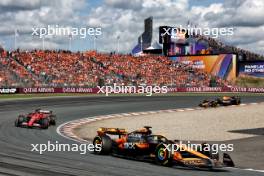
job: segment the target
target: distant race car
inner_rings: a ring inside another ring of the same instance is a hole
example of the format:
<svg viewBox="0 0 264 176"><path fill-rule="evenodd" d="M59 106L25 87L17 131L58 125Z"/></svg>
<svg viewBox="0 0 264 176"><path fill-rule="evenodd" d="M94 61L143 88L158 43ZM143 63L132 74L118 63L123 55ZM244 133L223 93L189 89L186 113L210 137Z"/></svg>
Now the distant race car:
<svg viewBox="0 0 264 176"><path fill-rule="evenodd" d="M234 105L238 105L242 102L241 101L240 97L233 96L229 97L231 96L225 96L221 98L217 98L216 100L204 100L198 105L201 107L206 107L204 108L211 107L223 106Z"/></svg>
<svg viewBox="0 0 264 176"><path fill-rule="evenodd" d="M231 96L225 96L221 98L218 98L217 100L218 104L222 105L223 106L234 105L238 105L242 102L241 101L240 97L234 96L229 97Z"/></svg>
<svg viewBox="0 0 264 176"><path fill-rule="evenodd" d="M201 107L207 108L208 107L217 107L218 105L218 101L212 100L213 101L208 100L204 100L198 105Z"/></svg>
<svg viewBox="0 0 264 176"><path fill-rule="evenodd" d="M52 111L46 110L36 109L35 111L26 115L19 115L17 119L15 121L15 126L18 127L38 127L43 129L47 129L50 125L56 125L56 115L54 115Z"/></svg>
<svg viewBox="0 0 264 176"><path fill-rule="evenodd" d="M98 151L94 150L95 154L110 154L116 156L140 160L149 161L154 161L156 164L166 166L171 166L175 165L180 166L184 166L194 168L204 168L211 169L220 168L226 166L233 167L234 164L231 158L228 154L224 153L223 158L223 162L219 162L219 154L213 154L207 150L208 151L204 151L202 147L198 150L190 149L183 145L174 141L169 140L161 135L153 135L148 125L143 128L129 133L125 129L113 128L100 128L97 132L98 135L93 139L93 144L98 146L99 144L101 150ZM177 151L169 150L170 145L174 145L179 147Z"/></svg>

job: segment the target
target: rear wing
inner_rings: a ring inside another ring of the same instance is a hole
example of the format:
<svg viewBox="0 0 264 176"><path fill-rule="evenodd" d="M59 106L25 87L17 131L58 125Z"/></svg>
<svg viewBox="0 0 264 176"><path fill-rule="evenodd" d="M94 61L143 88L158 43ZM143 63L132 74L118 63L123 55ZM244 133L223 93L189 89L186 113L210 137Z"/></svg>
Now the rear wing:
<svg viewBox="0 0 264 176"><path fill-rule="evenodd" d="M97 132L100 136L100 134L105 134L118 135L122 135L127 134L127 131L125 129L117 128L108 128L102 127L98 129Z"/></svg>

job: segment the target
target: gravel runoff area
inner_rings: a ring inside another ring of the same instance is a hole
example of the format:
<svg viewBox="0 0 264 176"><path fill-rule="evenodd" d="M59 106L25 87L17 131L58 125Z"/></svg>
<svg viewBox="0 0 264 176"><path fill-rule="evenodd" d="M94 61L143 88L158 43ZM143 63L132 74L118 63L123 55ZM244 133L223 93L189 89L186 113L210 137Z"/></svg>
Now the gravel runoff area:
<svg viewBox="0 0 264 176"><path fill-rule="evenodd" d="M169 139L187 140L194 141L221 141L238 139L255 136L251 134L241 133L233 133L228 131L245 129L264 128L264 105L262 102L261 104L240 106L236 107L234 106L214 108L210 108L201 110L197 110L180 112L169 112L145 115L133 116L118 118L97 121L87 124L82 125L75 129L74 133L84 139L92 139L96 134L96 130L100 127L108 127L125 128L129 131L140 128L146 125L153 127L153 133L157 134L161 134L165 136Z"/></svg>

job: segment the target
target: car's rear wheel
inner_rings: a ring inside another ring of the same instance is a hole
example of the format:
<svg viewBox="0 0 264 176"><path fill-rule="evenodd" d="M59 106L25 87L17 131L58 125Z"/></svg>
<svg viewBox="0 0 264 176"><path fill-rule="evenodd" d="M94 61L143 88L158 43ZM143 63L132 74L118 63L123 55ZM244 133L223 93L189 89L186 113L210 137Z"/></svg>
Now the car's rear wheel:
<svg viewBox="0 0 264 176"><path fill-rule="evenodd" d="M172 166L172 163L173 159L171 154L172 152L167 149L166 148L165 144L162 143L158 145L155 150L155 160L158 165L167 166Z"/></svg>
<svg viewBox="0 0 264 176"><path fill-rule="evenodd" d="M219 104L215 101L211 103L212 108L213 107L217 107L218 105Z"/></svg>
<svg viewBox="0 0 264 176"><path fill-rule="evenodd" d="M205 143L203 143L202 146L202 148L200 152L205 155L212 159L219 160L219 154L216 147L212 145Z"/></svg>
<svg viewBox="0 0 264 176"><path fill-rule="evenodd" d="M49 120L45 118L41 120L40 123L42 124L40 124L42 129L47 129L49 126Z"/></svg>
<svg viewBox="0 0 264 176"><path fill-rule="evenodd" d="M102 135L104 136L96 136L93 141L94 149L94 153L99 154L110 154L112 150L112 141L110 137L106 135Z"/></svg>
<svg viewBox="0 0 264 176"><path fill-rule="evenodd" d="M201 103L200 102L199 107L203 107L205 106Z"/></svg>

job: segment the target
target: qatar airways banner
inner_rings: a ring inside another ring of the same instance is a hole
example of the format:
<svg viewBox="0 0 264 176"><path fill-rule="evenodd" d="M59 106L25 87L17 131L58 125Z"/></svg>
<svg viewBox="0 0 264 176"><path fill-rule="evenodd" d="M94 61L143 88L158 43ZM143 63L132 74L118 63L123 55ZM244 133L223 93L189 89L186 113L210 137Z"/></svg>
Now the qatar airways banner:
<svg viewBox="0 0 264 176"><path fill-rule="evenodd" d="M149 90L149 92L139 92L137 89L135 93L133 94L140 93L148 93L152 92L152 94L150 95L159 94L173 93L182 92L192 92L196 93L203 92L213 92L211 93L218 92L239 92L260 93L264 93L264 88L256 88L230 87L191 87L183 88L175 87L173 88L168 88L161 90L163 91L156 92L152 90ZM12 89L12 93L28 94L49 93L72 93L93 94L106 94L106 90L103 90L97 87L98 88L14 88ZM107 96L108 95L114 94L118 94L117 92L108 92ZM120 94L131 94L131 92L121 92ZM4 92L6 93L6 89Z"/></svg>
<svg viewBox="0 0 264 176"><path fill-rule="evenodd" d="M36 93L87 93L96 94L98 92L99 88L74 88L71 87L67 88L19 88L19 93L29 94Z"/></svg>
<svg viewBox="0 0 264 176"><path fill-rule="evenodd" d="M186 88L168 88L168 92L170 93L177 92L209 92L240 92L257 93L264 93L264 88L253 88L235 87L190 87Z"/></svg>

